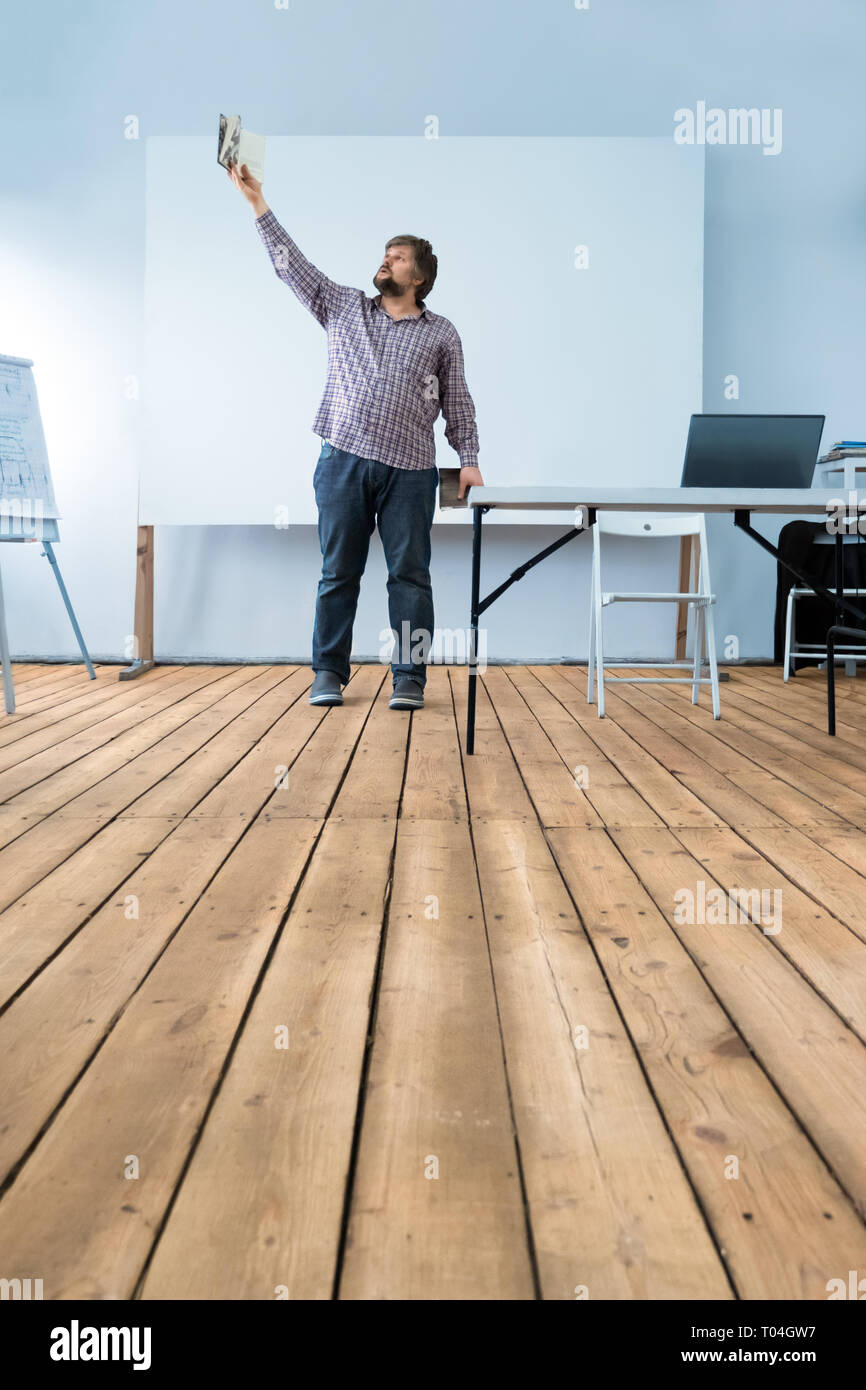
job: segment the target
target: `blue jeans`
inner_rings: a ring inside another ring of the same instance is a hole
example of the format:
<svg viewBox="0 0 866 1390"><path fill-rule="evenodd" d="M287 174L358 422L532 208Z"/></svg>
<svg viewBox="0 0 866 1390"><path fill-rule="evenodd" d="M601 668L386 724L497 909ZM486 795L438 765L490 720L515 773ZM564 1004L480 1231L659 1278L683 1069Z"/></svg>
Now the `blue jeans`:
<svg viewBox="0 0 866 1390"><path fill-rule="evenodd" d="M394 679L402 675L412 676L423 687L426 682L426 660L433 635L433 600L429 569L431 554L430 535L435 507L439 469L405 470L355 455L324 442L314 474L314 488L318 512L318 532L323 561L317 596L312 659L313 670L333 670L344 684L349 681L352 634L362 576L366 565L370 539L377 521L388 570L387 586L390 624L397 643L391 664Z"/></svg>

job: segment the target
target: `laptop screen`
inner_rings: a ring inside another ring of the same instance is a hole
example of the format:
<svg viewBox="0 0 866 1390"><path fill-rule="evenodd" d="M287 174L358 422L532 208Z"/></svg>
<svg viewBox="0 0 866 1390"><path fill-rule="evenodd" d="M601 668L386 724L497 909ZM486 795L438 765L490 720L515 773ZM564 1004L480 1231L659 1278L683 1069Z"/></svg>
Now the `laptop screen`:
<svg viewBox="0 0 866 1390"><path fill-rule="evenodd" d="M821 415L774 415L700 414L691 417L681 485L707 487L790 488L811 486L825 417Z"/></svg>

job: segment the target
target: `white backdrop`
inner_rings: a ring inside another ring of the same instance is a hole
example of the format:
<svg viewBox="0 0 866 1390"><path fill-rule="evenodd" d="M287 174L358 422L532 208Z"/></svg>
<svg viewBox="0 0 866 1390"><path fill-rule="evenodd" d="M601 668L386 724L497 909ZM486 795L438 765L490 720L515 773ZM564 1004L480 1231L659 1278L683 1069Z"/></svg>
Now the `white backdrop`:
<svg viewBox="0 0 866 1390"><path fill-rule="evenodd" d="M439 259L439 276L427 304L454 322L464 345L467 381L477 408L482 473L490 485L577 482L678 484L690 413L701 409L704 151L661 138L483 137L269 137L265 163L264 197L305 254L334 280L376 293L372 280L388 237L406 232L430 238ZM321 446L310 428L326 377L327 334L276 277L247 205L215 161L215 138L155 137L147 140L146 363L142 393L144 429L139 514L141 524L272 524L283 507L290 525L315 523L312 473ZM438 465L457 466L440 418L436 423ZM561 514L496 514L498 524L563 520ZM466 514L446 510L441 522L466 523ZM587 247L588 267L576 268L576 247Z"/></svg>

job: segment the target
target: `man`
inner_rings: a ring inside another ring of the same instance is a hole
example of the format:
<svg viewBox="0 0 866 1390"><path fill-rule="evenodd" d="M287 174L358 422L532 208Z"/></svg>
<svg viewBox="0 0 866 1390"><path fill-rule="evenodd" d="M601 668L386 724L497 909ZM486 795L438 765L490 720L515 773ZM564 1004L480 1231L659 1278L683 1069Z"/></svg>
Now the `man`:
<svg viewBox="0 0 866 1390"><path fill-rule="evenodd" d="M261 183L250 175L247 165L233 164L226 172L254 209L256 226L279 277L328 332L328 383L312 427L324 442L314 474L322 564L314 625L311 704L342 705L341 686L348 682L354 618L371 535L377 521L388 570L389 619L397 643L393 656L391 709L422 708L434 614L430 576L430 537L438 483L433 426L441 407L446 423L446 438L461 458L460 494L484 482L477 466L478 441L474 406L465 381L461 340L451 322L427 310L425 300L436 278L437 260L428 241L407 235L391 238L374 279L377 296L333 282L307 260L263 200Z"/></svg>

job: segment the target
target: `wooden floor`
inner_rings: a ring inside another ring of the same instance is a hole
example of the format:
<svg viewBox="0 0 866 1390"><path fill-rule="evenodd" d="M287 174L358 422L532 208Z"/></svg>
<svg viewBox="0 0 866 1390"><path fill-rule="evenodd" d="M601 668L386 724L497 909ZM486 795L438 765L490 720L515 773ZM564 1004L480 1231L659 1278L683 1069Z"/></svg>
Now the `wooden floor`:
<svg viewBox="0 0 866 1390"><path fill-rule="evenodd" d="M127 684L108 666L91 682L78 667L18 666L16 713L0 720L0 1277L42 1278L45 1299L826 1299L828 1281L866 1268L866 681L839 679L837 739L825 736L824 675L808 670L784 686L778 668L733 668L716 723L705 692L695 708L685 686L613 685L605 721L586 703L583 667L491 667L480 688L476 756L464 757L465 668L433 668L422 713L391 712L383 667L355 667L340 710L308 706L309 667L160 667ZM728 889L763 891L739 921Z"/></svg>

